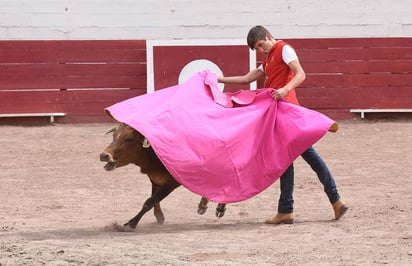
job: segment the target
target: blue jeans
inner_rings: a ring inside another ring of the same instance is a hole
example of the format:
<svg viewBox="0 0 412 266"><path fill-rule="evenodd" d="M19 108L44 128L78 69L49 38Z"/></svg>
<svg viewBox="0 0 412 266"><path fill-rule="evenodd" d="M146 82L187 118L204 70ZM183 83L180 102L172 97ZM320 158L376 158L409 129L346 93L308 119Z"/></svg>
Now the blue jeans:
<svg viewBox="0 0 412 266"><path fill-rule="evenodd" d="M324 191L328 197L330 203L334 203L340 198L334 179L325 163L317 153L313 147L311 147L301 154L302 158L310 165L313 170L317 175L320 181L324 188ZM280 188L281 192L278 205L278 213L289 213L293 212L293 207L294 199L293 201L294 179L294 167L292 163L280 178Z"/></svg>

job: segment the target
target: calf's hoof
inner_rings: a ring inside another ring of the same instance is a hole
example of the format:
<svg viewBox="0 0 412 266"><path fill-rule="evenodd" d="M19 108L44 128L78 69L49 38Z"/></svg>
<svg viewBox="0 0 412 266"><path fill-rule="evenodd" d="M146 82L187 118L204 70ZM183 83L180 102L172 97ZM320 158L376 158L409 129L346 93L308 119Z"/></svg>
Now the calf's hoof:
<svg viewBox="0 0 412 266"><path fill-rule="evenodd" d="M164 224L165 218L163 215L158 215L160 216L156 216L156 220L158 224Z"/></svg>
<svg viewBox="0 0 412 266"><path fill-rule="evenodd" d="M207 206L203 206L199 205L198 208L197 213L200 215L202 215L206 213L208 207Z"/></svg>
<svg viewBox="0 0 412 266"><path fill-rule="evenodd" d="M135 230L135 229L130 226L126 224L125 225L121 225L116 222L110 225L105 227L105 230L111 231L124 232L131 232Z"/></svg>
<svg viewBox="0 0 412 266"><path fill-rule="evenodd" d="M216 217L220 218L224 216L226 209L225 205L222 204L222 205L219 204L216 209Z"/></svg>
<svg viewBox="0 0 412 266"><path fill-rule="evenodd" d="M136 226L132 226L129 222L127 223L125 223L121 228L124 230L121 232L131 232L135 230L136 228Z"/></svg>

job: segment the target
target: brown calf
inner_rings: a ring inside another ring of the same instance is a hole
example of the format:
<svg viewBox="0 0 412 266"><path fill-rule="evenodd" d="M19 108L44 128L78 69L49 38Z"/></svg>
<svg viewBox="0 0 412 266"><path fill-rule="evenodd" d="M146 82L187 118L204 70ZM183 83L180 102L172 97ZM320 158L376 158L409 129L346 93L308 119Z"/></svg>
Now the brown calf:
<svg viewBox="0 0 412 266"><path fill-rule="evenodd" d="M100 160L106 162L104 169L108 171L130 164L134 164L140 167L142 173L146 174L149 178L152 184L152 189L151 196L145 202L142 208L138 214L121 227L117 227L118 230L125 231L129 231L134 230L144 214L152 208L154 208L154 214L158 223L162 225L165 219L160 206L160 201L170 194L173 190L180 186L180 185L168 171L152 149L144 136L134 129L125 124L121 124L116 128L114 128L107 133L113 132L113 138L112 142L100 155ZM208 199L202 198L198 206L198 214L204 214L207 208ZM216 217L222 217L225 212L225 204L218 204L216 211Z"/></svg>

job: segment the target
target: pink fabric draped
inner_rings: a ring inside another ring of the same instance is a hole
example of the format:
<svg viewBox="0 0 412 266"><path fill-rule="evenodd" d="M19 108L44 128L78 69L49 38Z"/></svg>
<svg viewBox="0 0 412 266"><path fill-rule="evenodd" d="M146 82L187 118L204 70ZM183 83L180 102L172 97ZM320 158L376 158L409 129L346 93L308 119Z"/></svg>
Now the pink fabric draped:
<svg viewBox="0 0 412 266"><path fill-rule="evenodd" d="M116 120L132 127L146 136L159 158L178 182L193 192L205 197L214 202L225 203L237 202L250 198L259 193L275 182L286 169L299 155L322 137L335 122L320 113L282 101L274 101L270 95L271 89L261 89L253 91L243 90L236 93L223 93L218 90L216 75L206 70L194 75L183 84L167 88L148 94L132 98L108 107L105 112Z"/></svg>

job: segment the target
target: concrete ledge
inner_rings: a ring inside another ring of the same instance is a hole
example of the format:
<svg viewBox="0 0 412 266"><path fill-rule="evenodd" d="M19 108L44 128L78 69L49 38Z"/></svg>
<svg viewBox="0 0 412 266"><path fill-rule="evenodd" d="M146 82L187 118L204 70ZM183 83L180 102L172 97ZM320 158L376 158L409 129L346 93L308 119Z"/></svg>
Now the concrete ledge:
<svg viewBox="0 0 412 266"><path fill-rule="evenodd" d="M360 113L362 119L366 118L365 117L365 113L388 113L395 112L399 113L412 112L412 109L381 109L375 108L373 109L350 109L350 112L353 113Z"/></svg>
<svg viewBox="0 0 412 266"><path fill-rule="evenodd" d="M54 123L54 117L60 116L64 116L67 114L65 113L55 112L57 113L16 113L4 114L0 114L0 118L4 118L21 117L38 117L49 116L50 118L50 123Z"/></svg>

